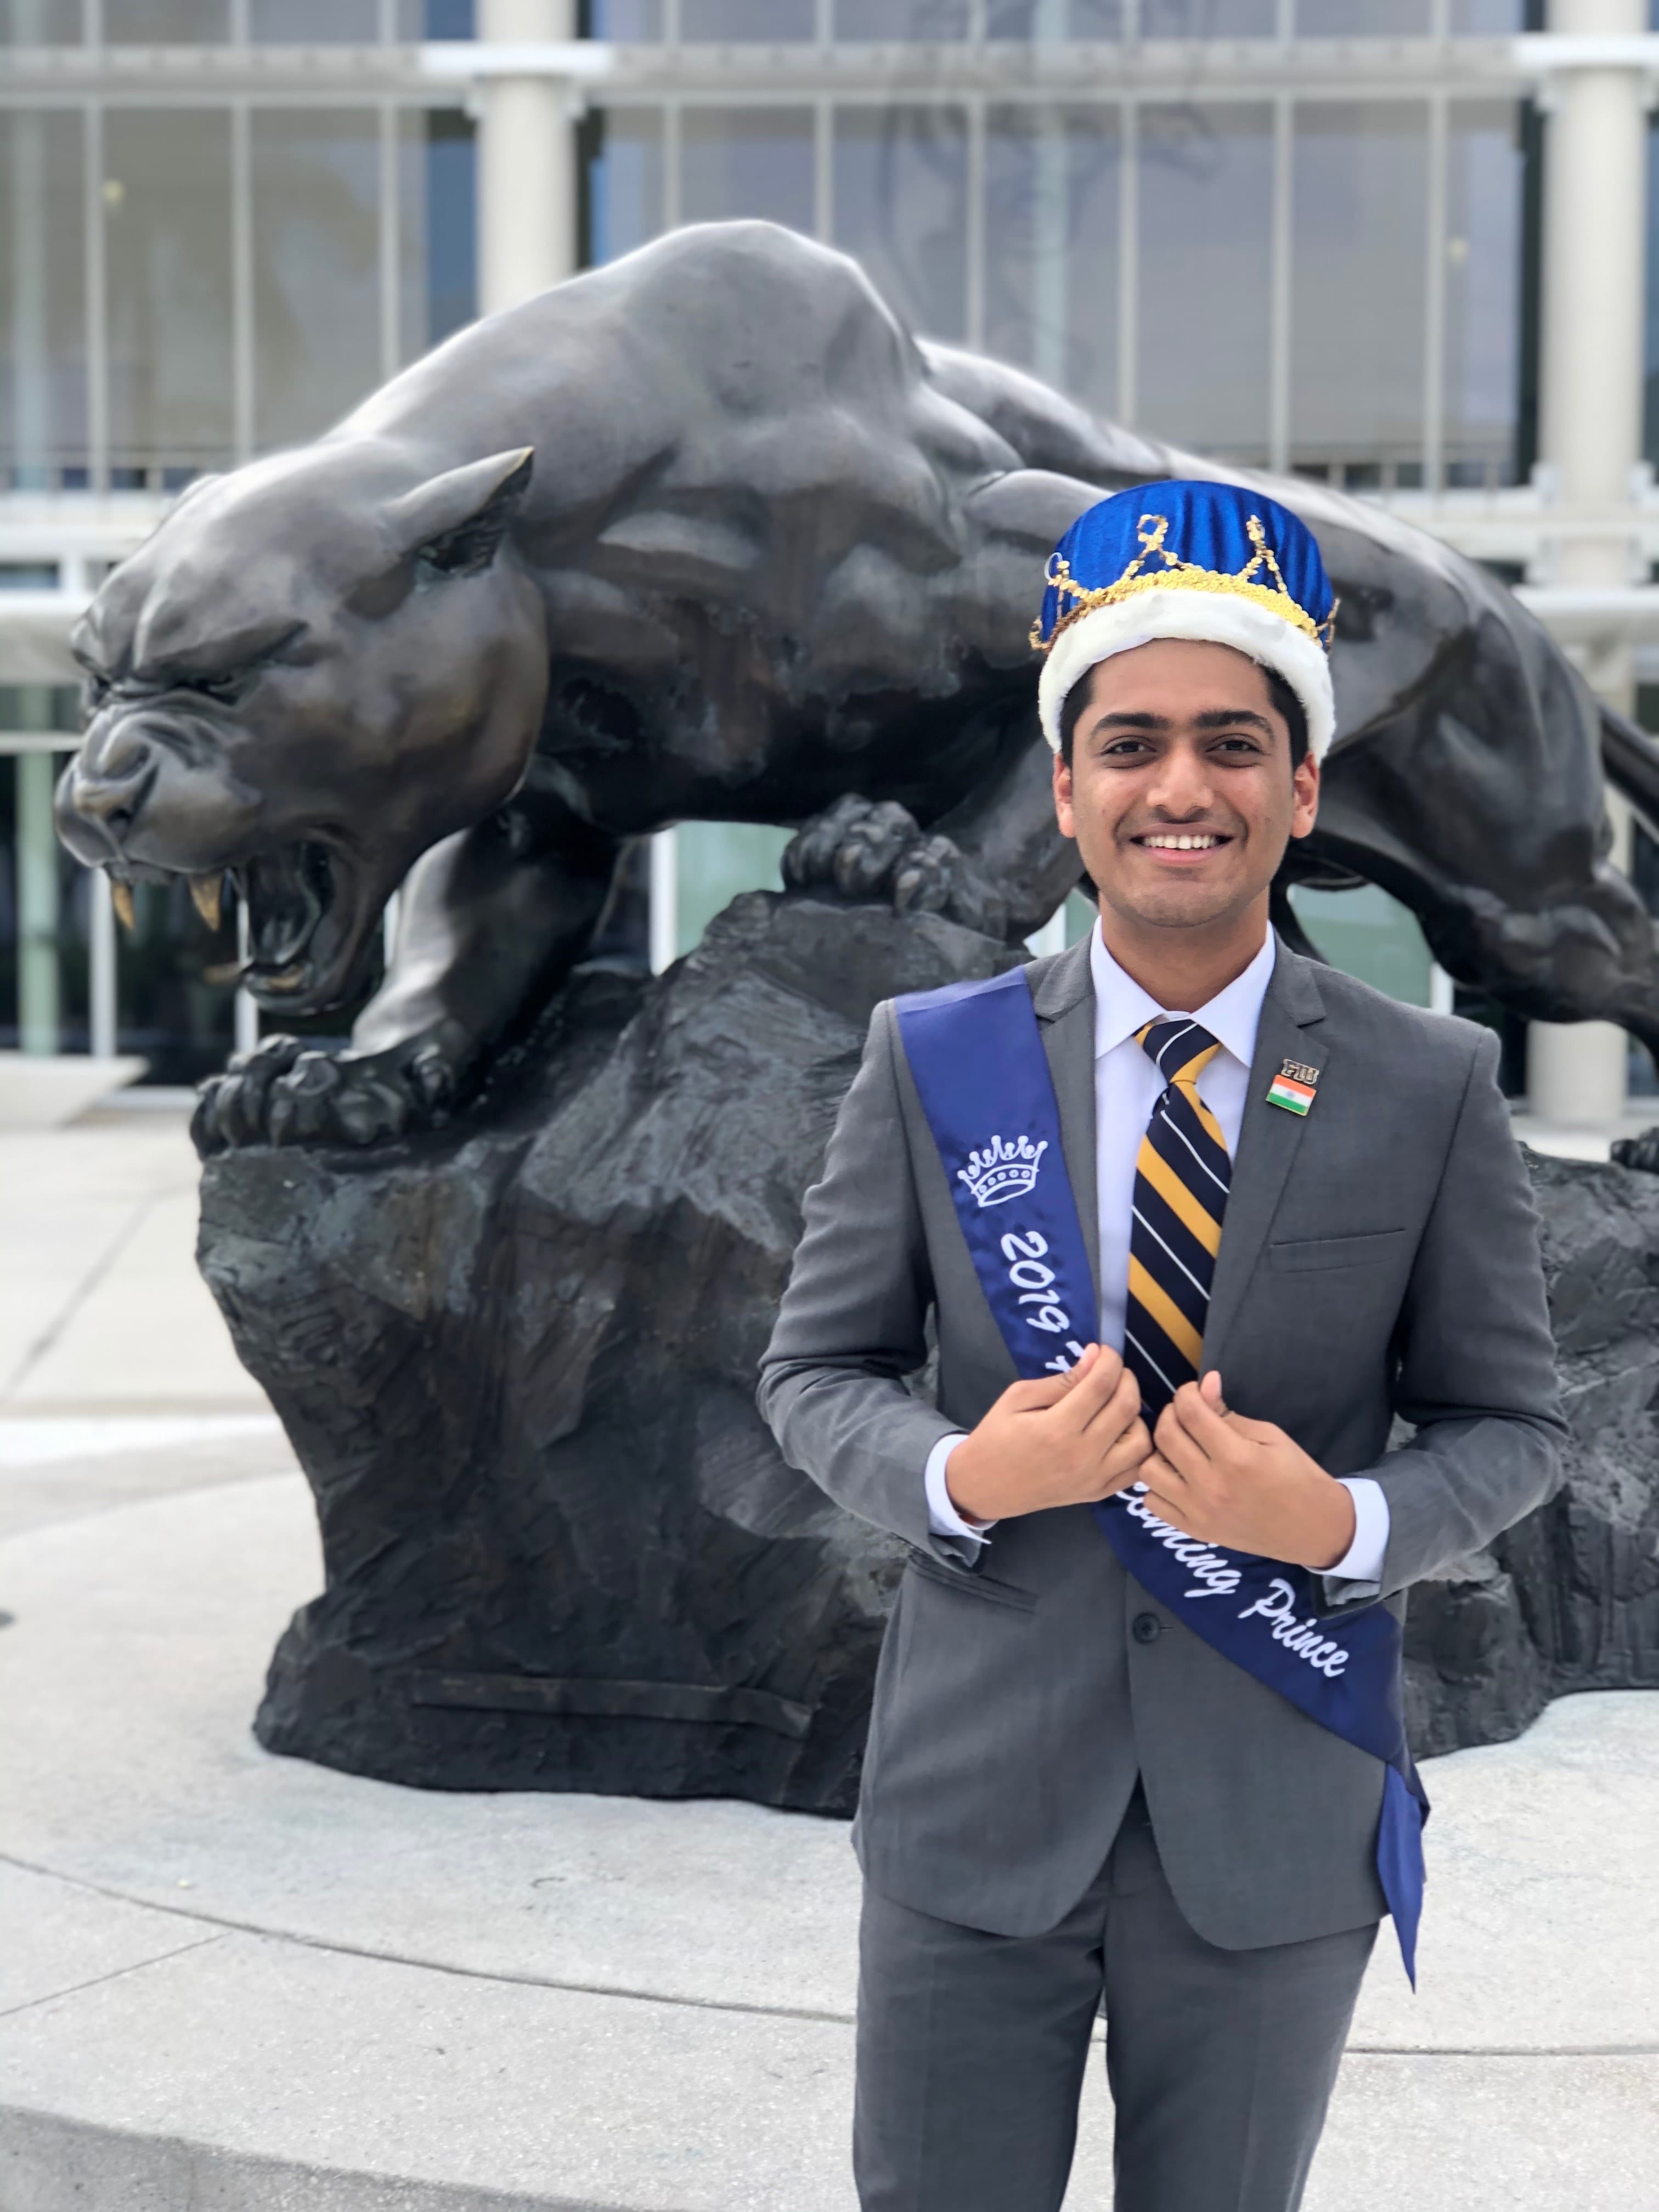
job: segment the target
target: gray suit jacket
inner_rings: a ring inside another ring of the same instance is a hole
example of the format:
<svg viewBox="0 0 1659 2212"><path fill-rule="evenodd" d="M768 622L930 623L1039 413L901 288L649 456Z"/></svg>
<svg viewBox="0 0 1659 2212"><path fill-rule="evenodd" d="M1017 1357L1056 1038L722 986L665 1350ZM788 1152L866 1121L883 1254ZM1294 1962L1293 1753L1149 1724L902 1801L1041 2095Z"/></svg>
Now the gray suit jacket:
<svg viewBox="0 0 1659 2212"><path fill-rule="evenodd" d="M1008 1936L1044 1932L1076 1903L1109 1848L1139 1771L1168 1880L1188 1920L1208 1942L1236 1949L1310 1938L1376 1919L1383 1909L1373 1857L1384 1770L1211 1649L1127 1576L1086 1506L1055 1509L1001 1522L984 1550L930 1534L922 1470L937 1438L976 1422L1015 1374L974 1272L887 1003L876 1009L861 1067L842 1106L763 1370L759 1402L785 1456L842 1504L913 1547L881 1654L856 1835L866 1878L885 1896L939 1917ZM1498 1042L1489 1031L1403 1006L1281 946L1264 1004L1204 1344L1237 1410L1279 1423L1333 1475L1371 1474L1384 1489L1392 1518L1382 1592L1398 1613L1407 1586L1486 1543L1550 1494L1563 1431L1530 1190L1495 1079ZM1057 1097L1066 1164L1097 1273L1092 986L1086 940L1029 971ZM1286 1057L1318 1066L1317 1099L1305 1120L1265 1104L1266 1088ZM905 1385L927 1357L930 1309L938 1326L937 1406ZM1396 1412L1417 1431L1406 1449L1386 1449Z"/></svg>

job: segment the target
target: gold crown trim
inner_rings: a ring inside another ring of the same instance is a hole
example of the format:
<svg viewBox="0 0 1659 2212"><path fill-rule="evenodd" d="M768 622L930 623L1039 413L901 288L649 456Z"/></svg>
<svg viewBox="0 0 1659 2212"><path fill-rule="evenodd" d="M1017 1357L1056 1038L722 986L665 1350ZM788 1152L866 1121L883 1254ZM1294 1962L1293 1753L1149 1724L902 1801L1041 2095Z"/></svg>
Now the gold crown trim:
<svg viewBox="0 0 1659 2212"><path fill-rule="evenodd" d="M1048 653L1061 632L1094 610L1160 589L1193 590L1241 597L1264 606L1329 651L1337 607L1335 600L1326 623L1317 624L1288 592L1259 517L1249 517L1247 526L1255 552L1243 568L1236 573L1218 572L1183 562L1164 545L1170 517L1147 514L1140 516L1136 534L1141 550L1119 578L1109 586L1089 590L1071 576L1068 561L1058 555L1050 557L1044 582L1078 603L1059 618L1046 640L1042 635L1041 616L1032 625L1029 640L1034 650ZM1143 574L1143 563L1155 554L1165 565L1158 571ZM1252 580L1256 571L1265 567L1274 580L1271 586Z"/></svg>

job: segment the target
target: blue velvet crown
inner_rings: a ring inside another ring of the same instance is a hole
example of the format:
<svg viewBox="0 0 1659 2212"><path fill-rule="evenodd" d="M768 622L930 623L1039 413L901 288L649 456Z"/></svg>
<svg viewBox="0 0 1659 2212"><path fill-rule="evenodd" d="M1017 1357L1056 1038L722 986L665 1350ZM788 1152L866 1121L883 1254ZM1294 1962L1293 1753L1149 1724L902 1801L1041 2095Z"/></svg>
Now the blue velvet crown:
<svg viewBox="0 0 1659 2212"><path fill-rule="evenodd" d="M1074 521L1048 560L1041 617L1030 633L1033 647L1046 653L1066 627L1093 610L1152 591L1196 591L1236 595L1270 610L1328 651L1336 602L1315 538L1298 518L1259 493L1212 482L1172 481L1128 489L1099 501Z"/></svg>

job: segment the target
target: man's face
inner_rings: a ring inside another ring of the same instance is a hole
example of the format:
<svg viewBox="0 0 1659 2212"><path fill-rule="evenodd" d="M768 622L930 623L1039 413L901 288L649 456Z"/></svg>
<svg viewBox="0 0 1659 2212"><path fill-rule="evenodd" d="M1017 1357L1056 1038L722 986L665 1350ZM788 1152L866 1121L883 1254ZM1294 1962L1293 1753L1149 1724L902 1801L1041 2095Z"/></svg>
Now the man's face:
<svg viewBox="0 0 1659 2212"><path fill-rule="evenodd" d="M1074 730L1071 767L1055 761L1054 789L1060 828L1073 839L1105 906L1132 924L1178 929L1205 927L1240 915L1267 892L1291 837L1305 836L1314 826L1319 770L1310 754L1291 772L1288 726L1273 705L1262 667L1231 647L1208 642L1159 639L1097 665L1089 676L1090 696Z"/></svg>

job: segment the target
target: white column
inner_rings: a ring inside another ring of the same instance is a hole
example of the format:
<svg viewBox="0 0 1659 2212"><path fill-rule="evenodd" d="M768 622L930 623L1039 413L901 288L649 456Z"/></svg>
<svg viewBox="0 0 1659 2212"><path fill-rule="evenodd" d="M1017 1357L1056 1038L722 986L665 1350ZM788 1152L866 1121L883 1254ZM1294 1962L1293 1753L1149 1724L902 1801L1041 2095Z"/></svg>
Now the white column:
<svg viewBox="0 0 1659 2212"><path fill-rule="evenodd" d="M1035 957L1048 957L1064 951L1066 946L1066 906L1064 902L1053 915L1025 940L1027 951Z"/></svg>
<svg viewBox="0 0 1659 2212"><path fill-rule="evenodd" d="M116 1054L118 1035L118 979L116 921L113 911L111 878L102 867L90 870L89 896L89 1048L94 1057L110 1058Z"/></svg>
<svg viewBox="0 0 1659 2212"><path fill-rule="evenodd" d="M246 989L238 988L234 1001L234 1050L239 1054L249 1054L257 1048L260 1036L259 1006ZM251 955L252 945L247 902L239 898L237 910L238 960L246 964Z"/></svg>
<svg viewBox="0 0 1659 2212"><path fill-rule="evenodd" d="M1562 69L1547 86L1540 443L1559 517L1565 524L1605 523L1601 532L1571 531L1554 543L1550 581L1563 585L1626 586L1636 580L1631 510L1633 476L1641 455L1644 343L1647 86L1639 69ZM1528 1089L1531 1110L1553 1121L1586 1124L1613 1120L1625 1107L1626 1035L1612 1024L1533 1024L1528 1037ZM1637 36L1647 32L1647 0L1551 0L1549 29L1565 36ZM1579 665L1598 694L1628 713L1634 678L1629 646L1613 643L1583 654ZM1615 860L1628 861L1629 829L1614 812Z"/></svg>
<svg viewBox="0 0 1659 2212"><path fill-rule="evenodd" d="M649 864L649 957L652 973L663 973L678 957L678 832L672 827L654 833L650 839Z"/></svg>
<svg viewBox="0 0 1659 2212"><path fill-rule="evenodd" d="M489 314L518 304L574 273L577 264L576 103L571 85L556 76L486 76L478 82L478 277L480 313ZM570 41L576 34L574 0L478 0L478 35L484 41L511 46Z"/></svg>
<svg viewBox="0 0 1659 2212"><path fill-rule="evenodd" d="M59 951L59 850L52 815L56 762L51 751L20 752L15 760L15 848L20 1048L27 1054L53 1055L61 1050ZM45 730L50 726L50 693L43 687L21 686L21 718L25 726Z"/></svg>

